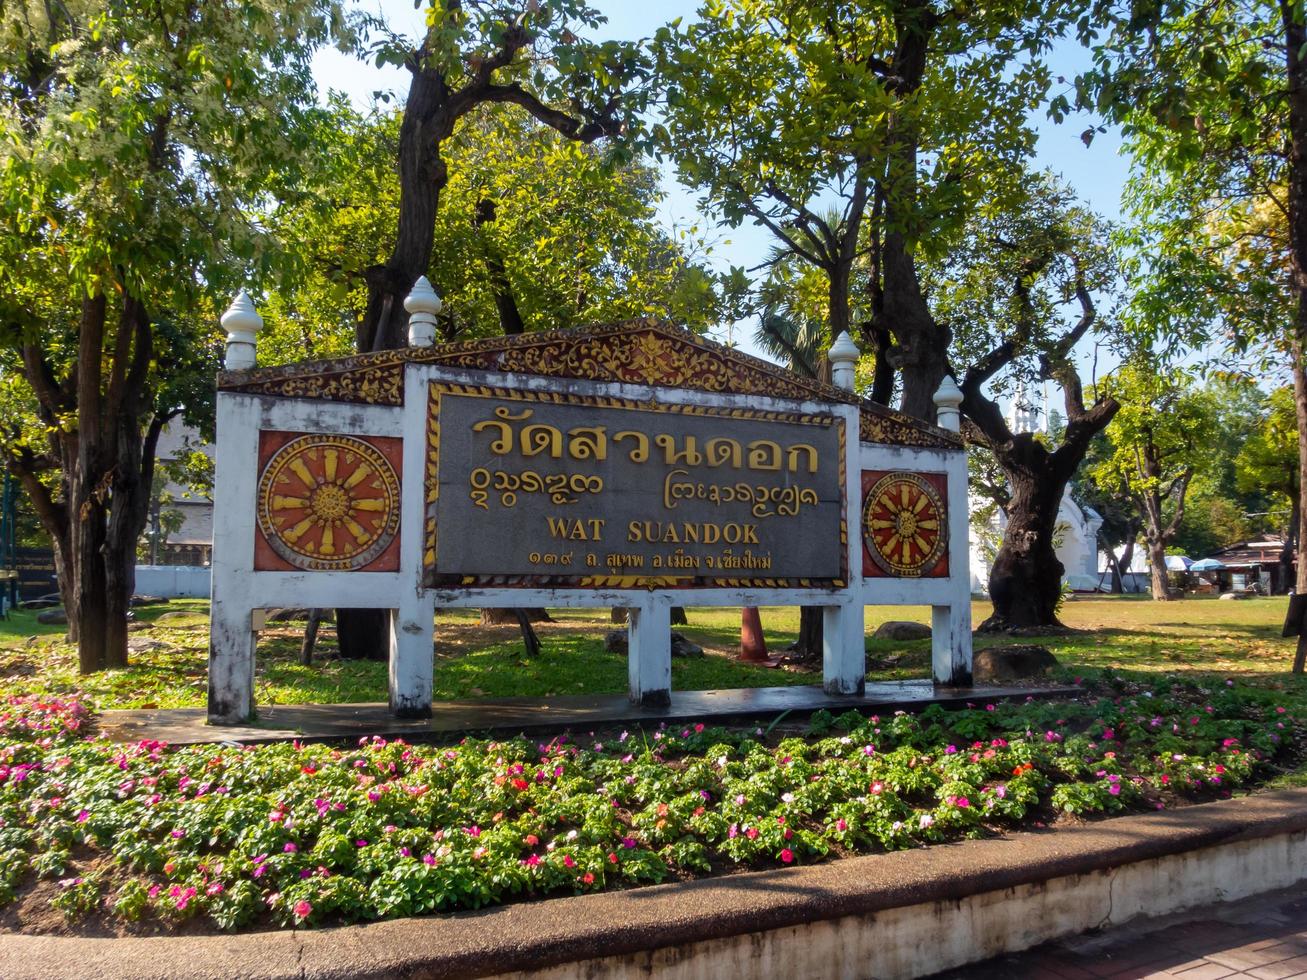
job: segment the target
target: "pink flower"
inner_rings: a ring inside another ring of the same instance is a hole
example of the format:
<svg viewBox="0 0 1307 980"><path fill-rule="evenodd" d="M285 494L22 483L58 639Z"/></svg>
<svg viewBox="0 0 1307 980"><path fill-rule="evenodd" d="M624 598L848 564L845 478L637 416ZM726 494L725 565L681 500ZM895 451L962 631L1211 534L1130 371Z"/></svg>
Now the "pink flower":
<svg viewBox="0 0 1307 980"><path fill-rule="evenodd" d="M869 785L869 791L874 795L878 795L884 791L884 784L880 781L875 781Z"/></svg>
<svg viewBox="0 0 1307 980"><path fill-rule="evenodd" d="M538 855L532 854L522 861L522 864L529 867L536 867L540 862Z"/></svg>
<svg viewBox="0 0 1307 980"><path fill-rule="evenodd" d="M292 842L287 842L282 849L286 853L294 853L298 851L297 845Z"/></svg>
<svg viewBox="0 0 1307 980"><path fill-rule="evenodd" d="M423 862L429 866L434 866L437 862L433 854L427 853L422 857Z"/></svg>
<svg viewBox="0 0 1307 980"><path fill-rule="evenodd" d="M847 828L847 823L843 818L839 818L836 822L836 827L837 831L844 832Z"/></svg>
<svg viewBox="0 0 1307 980"><path fill-rule="evenodd" d="M571 855L564 855L563 862L566 867L570 868L575 867L576 862Z"/></svg>
<svg viewBox="0 0 1307 980"><path fill-rule="evenodd" d="M312 912L312 907L311 903L305 900L301 900L295 904L293 911L296 918L302 920L308 917Z"/></svg>
<svg viewBox="0 0 1307 980"><path fill-rule="evenodd" d="M90 815L89 811L82 809L77 815L76 819L78 823L84 823L89 819Z"/></svg>
<svg viewBox="0 0 1307 980"><path fill-rule="evenodd" d="M792 850L788 848L783 848L780 852L779 858L784 864L792 863L794 859L794 854Z"/></svg>
<svg viewBox="0 0 1307 980"><path fill-rule="evenodd" d="M956 754L958 750L956 745L949 744L945 749L945 754Z"/></svg>

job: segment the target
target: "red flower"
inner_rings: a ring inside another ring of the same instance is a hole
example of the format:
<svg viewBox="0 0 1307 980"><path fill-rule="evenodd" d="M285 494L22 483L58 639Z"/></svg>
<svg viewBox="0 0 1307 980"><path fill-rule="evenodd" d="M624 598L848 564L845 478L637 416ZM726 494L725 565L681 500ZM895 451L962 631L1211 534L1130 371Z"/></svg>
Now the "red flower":
<svg viewBox="0 0 1307 980"><path fill-rule="evenodd" d="M792 850L788 848L783 848L780 853L780 859L784 864L792 863L794 859L794 854Z"/></svg>

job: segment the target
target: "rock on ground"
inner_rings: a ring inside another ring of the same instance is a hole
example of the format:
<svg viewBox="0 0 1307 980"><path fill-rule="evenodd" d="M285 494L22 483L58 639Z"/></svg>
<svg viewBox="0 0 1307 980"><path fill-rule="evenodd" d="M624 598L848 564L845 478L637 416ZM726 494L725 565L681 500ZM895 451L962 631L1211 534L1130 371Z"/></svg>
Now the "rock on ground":
<svg viewBox="0 0 1307 980"><path fill-rule="evenodd" d="M671 657L704 657L704 651L702 647L690 641L683 635L673 631L670 635L671 647ZM628 633L626 629L610 630L605 634L604 647L607 652L623 654L627 653L629 649Z"/></svg>
<svg viewBox="0 0 1307 980"><path fill-rule="evenodd" d="M888 621L880 626L873 635L873 639L880 640L907 641L926 639L932 636L931 628L923 624L905 621Z"/></svg>
<svg viewBox="0 0 1307 980"><path fill-rule="evenodd" d="M153 652L173 652L179 649L176 645L160 640L142 637L128 638L127 645L130 654L141 654Z"/></svg>
<svg viewBox="0 0 1307 980"><path fill-rule="evenodd" d="M46 608L37 614L37 623L45 625L63 625L67 624L68 620L66 611L62 607Z"/></svg>
<svg viewBox="0 0 1307 980"><path fill-rule="evenodd" d="M973 659L973 679L977 683L987 684L1018 680L1042 675L1051 668L1058 665L1058 661L1050 651L1043 647L1035 645L1013 645L1011 646L986 648L975 652Z"/></svg>

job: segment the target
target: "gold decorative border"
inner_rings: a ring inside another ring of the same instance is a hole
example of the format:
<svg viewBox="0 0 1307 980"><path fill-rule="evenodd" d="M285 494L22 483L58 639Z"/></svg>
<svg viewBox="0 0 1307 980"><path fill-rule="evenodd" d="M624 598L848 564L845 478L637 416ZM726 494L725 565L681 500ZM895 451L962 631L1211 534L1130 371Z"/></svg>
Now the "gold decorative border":
<svg viewBox="0 0 1307 980"><path fill-rule="evenodd" d="M403 403L403 369L411 363L609 382L639 383L727 394L757 395L858 405L860 412L860 440L866 442L929 448L960 449L963 443L956 434L858 397L849 391L804 377L662 321L645 319L613 324L481 339L423 348L405 348L219 375L219 390L276 396L399 406Z"/></svg>
<svg viewBox="0 0 1307 980"><path fill-rule="evenodd" d="M841 589L848 586L848 535L847 441L845 419L832 415L635 400L613 397L442 382L430 382L428 396L425 533L423 585L428 588L616 588L639 589L712 588L818 588ZM461 576L457 583L434 584L437 535L436 507L439 490L439 408L443 394L572 405L579 404L599 407L683 415L786 422L836 428L838 443L838 474L840 493L840 576L832 579L788 578L706 578L695 576Z"/></svg>

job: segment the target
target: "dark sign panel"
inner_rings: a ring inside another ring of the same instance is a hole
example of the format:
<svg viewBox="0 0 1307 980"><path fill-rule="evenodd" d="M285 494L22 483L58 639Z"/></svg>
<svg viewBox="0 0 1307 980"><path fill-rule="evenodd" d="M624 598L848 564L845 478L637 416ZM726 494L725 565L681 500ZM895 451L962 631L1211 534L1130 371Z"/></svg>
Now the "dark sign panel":
<svg viewBox="0 0 1307 980"><path fill-rule="evenodd" d="M671 405L434 383L431 388L427 478L426 567L429 586L671 588L701 587L842 588L846 581L847 532L844 520L844 422L834 415L802 415L694 405Z"/></svg>
<svg viewBox="0 0 1307 980"><path fill-rule="evenodd" d="M23 601L36 599L59 591L55 569L53 551L48 549L18 548L16 552L16 563L19 585L19 598Z"/></svg>

